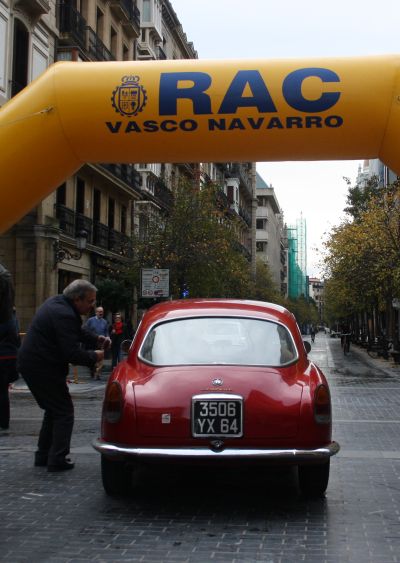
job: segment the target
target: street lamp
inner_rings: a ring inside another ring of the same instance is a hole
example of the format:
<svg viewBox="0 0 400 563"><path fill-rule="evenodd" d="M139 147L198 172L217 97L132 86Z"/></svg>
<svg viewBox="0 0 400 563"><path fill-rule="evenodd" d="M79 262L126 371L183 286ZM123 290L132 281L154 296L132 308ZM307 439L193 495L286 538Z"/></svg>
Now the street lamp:
<svg viewBox="0 0 400 563"><path fill-rule="evenodd" d="M82 230L78 232L76 239L76 244L77 252L70 252L68 249L61 247L59 240L54 241L53 245L54 251L54 267L60 262L67 260L78 260L82 257L83 252L86 248L88 234L86 230Z"/></svg>

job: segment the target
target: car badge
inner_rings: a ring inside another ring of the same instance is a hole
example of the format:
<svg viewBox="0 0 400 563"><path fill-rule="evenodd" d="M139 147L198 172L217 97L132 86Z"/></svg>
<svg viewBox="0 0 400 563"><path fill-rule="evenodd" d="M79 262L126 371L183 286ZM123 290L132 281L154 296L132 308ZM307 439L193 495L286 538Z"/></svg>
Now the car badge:
<svg viewBox="0 0 400 563"><path fill-rule="evenodd" d="M217 378L212 380L212 385L215 386L222 386L223 384L223 380L219 378Z"/></svg>

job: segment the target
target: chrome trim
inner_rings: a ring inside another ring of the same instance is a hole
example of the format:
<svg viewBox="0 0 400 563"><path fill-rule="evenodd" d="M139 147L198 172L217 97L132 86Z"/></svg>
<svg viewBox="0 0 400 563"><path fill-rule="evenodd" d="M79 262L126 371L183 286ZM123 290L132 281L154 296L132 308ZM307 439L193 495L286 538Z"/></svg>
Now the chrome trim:
<svg viewBox="0 0 400 563"><path fill-rule="evenodd" d="M334 441L320 448L312 449L258 449L228 448L217 452L205 447L181 448L152 448L130 447L116 444L108 443L100 439L95 439L92 443L93 448L102 454L110 456L115 456L130 457L134 458L141 457L165 459L194 459L198 458L209 459L223 458L228 459L263 459L273 461L291 461L295 463L299 462L314 461L323 461L338 453L340 449L340 445Z"/></svg>

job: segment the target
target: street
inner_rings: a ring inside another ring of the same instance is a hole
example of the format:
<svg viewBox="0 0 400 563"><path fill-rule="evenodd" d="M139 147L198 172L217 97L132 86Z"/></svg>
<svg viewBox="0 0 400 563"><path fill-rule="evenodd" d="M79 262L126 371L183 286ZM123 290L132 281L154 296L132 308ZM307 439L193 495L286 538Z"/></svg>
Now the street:
<svg viewBox="0 0 400 563"><path fill-rule="evenodd" d="M86 561L205 562L209 561L282 563L302 561L320 563L363 562L380 563L400 561L400 369L383 360L371 360L363 349L351 347L349 356L343 356L340 340L318 332L310 356L323 369L331 386L334 418L333 438L341 444L341 452L331 460L331 475L326 499L306 501L298 493L295 473L292 469L282 470L209 471L200 467L193 470L153 471L143 476L140 492L131 498L109 498L103 491L100 474L100 456L91 448L91 441L98 435L104 382L91 381L88 375L80 376L80 383L71 385L76 411L76 419L72 443L72 457L76 462L75 470L57 474L48 474L45 468L33 467L33 454L41 421L41 412L28 391L21 387L11 391L11 416L10 431L0 433L0 520L0 561L8 562L82 563Z"/></svg>

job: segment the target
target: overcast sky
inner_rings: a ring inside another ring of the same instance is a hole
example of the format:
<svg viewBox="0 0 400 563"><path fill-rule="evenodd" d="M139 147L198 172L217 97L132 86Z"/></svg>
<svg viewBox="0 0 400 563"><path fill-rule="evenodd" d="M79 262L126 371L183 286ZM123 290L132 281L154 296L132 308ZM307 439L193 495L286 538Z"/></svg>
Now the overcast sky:
<svg viewBox="0 0 400 563"><path fill-rule="evenodd" d="M319 57L385 54L400 54L400 0L336 0L332 2L322 2L317 0L170 0L188 38L193 43L200 59L278 58ZM294 223L301 213L307 222L308 254L308 274L318 275L318 255L314 248L321 248L321 241L330 227L340 223L348 189L342 177L349 177L354 184L360 161L334 161L329 162L301 162L257 163L257 169L266 182L273 185L287 223Z"/></svg>

